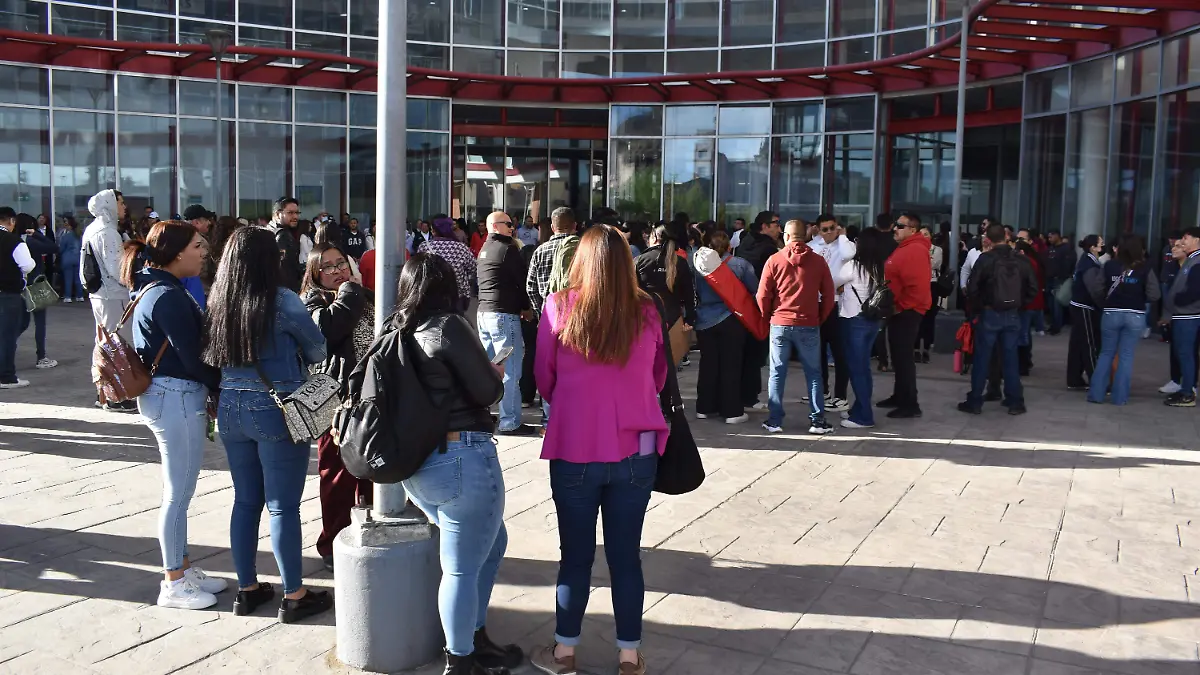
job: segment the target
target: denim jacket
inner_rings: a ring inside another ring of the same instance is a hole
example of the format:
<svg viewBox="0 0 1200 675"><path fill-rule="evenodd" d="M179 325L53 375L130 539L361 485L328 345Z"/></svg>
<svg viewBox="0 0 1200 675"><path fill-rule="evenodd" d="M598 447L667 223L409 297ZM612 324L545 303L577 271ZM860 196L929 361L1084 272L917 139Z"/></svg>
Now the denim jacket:
<svg viewBox="0 0 1200 675"><path fill-rule="evenodd" d="M307 365L323 362L327 355L325 338L296 293L285 287L279 287L277 292L275 320L271 339L259 345L259 362L276 389L281 395L296 391L309 377ZM266 392L267 388L258 375L256 368L252 366L226 367L222 369L221 389L226 390L236 390Z"/></svg>
<svg viewBox="0 0 1200 675"><path fill-rule="evenodd" d="M695 272L697 301L697 322L695 326L696 330L706 330L715 326L731 316L732 312L715 290L708 284L699 272ZM758 279L751 264L745 260L728 254L723 257L723 261L743 284L753 299L757 291Z"/></svg>

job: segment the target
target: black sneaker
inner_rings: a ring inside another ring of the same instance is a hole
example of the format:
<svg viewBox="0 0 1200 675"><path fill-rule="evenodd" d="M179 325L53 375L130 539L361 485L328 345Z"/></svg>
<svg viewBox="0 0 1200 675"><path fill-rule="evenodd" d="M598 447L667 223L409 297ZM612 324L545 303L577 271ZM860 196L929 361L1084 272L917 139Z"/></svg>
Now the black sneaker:
<svg viewBox="0 0 1200 675"><path fill-rule="evenodd" d="M1002 400L1002 395L998 392L993 392L989 391L984 394L983 401L986 402L993 402Z"/></svg>
<svg viewBox="0 0 1200 675"><path fill-rule="evenodd" d="M1008 414L1014 416L1025 414L1028 411L1024 405L1016 405L1008 407Z"/></svg>
<svg viewBox="0 0 1200 675"><path fill-rule="evenodd" d="M834 427L827 422L823 417L810 423L809 434L820 435L824 435L830 433L834 430Z"/></svg>
<svg viewBox="0 0 1200 675"><path fill-rule="evenodd" d="M278 614L279 622L287 624L294 623L329 610L333 605L333 596L327 591L314 591L310 589L300 598L295 600L283 599Z"/></svg>
<svg viewBox="0 0 1200 675"><path fill-rule="evenodd" d="M926 364L930 363L930 351L923 351L921 354L921 363Z"/></svg>
<svg viewBox="0 0 1200 675"><path fill-rule="evenodd" d="M535 436L539 435L539 429L533 426L525 424L522 424L511 430L497 430L496 434L502 436Z"/></svg>
<svg viewBox="0 0 1200 675"><path fill-rule="evenodd" d="M257 589L251 590L239 590L234 600L233 609L234 614L238 616L245 616L253 613L258 607L274 598L275 592L270 583L264 582L260 582Z"/></svg>
<svg viewBox="0 0 1200 675"><path fill-rule="evenodd" d="M958 404L957 409L961 412L976 415L980 415L983 410L979 407L974 406L968 401L963 401Z"/></svg>
<svg viewBox="0 0 1200 675"><path fill-rule="evenodd" d="M904 419L919 418L923 416L920 407L913 407L900 408L898 407L890 411L886 416L893 419Z"/></svg>
<svg viewBox="0 0 1200 675"><path fill-rule="evenodd" d="M1186 395L1181 392L1169 396L1164 402L1165 405L1172 407L1196 407L1196 400L1195 395Z"/></svg>
<svg viewBox="0 0 1200 675"><path fill-rule="evenodd" d="M876 403L876 408L896 408L900 405L895 401L894 397L889 397Z"/></svg>

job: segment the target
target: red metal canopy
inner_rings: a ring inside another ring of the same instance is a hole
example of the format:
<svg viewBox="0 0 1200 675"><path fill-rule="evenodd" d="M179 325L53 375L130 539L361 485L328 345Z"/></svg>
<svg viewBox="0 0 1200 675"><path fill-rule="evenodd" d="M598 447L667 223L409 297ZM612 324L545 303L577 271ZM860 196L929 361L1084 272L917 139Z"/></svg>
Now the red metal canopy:
<svg viewBox="0 0 1200 675"><path fill-rule="evenodd" d="M460 99L554 103L643 103L759 100L900 91L956 84L961 33L956 34L919 51L868 62L809 68L625 78L558 79L486 75L408 67L408 94ZM1101 0L1081 6L1078 0L1041 0L1018 3L1007 0L980 0L971 11L971 33L968 40L968 76L976 81L1002 77L1077 60L1200 24L1199 0ZM216 78L216 67L210 46L111 41L0 30L0 60L7 61L172 76ZM230 46L226 53L241 60L221 62L222 77L230 81L368 91L376 89L377 62L338 55L260 47Z"/></svg>

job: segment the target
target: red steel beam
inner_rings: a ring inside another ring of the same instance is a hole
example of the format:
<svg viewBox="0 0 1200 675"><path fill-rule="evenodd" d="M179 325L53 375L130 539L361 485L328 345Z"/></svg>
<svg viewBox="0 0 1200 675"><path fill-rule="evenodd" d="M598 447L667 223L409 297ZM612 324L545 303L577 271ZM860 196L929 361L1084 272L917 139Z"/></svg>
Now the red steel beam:
<svg viewBox="0 0 1200 675"><path fill-rule="evenodd" d="M1034 40L986 36L972 36L969 40L970 47L985 47L989 49L1010 50L1021 52L1029 51L1049 53L1070 56L1074 54L1075 50L1073 43L1056 42L1045 40Z"/></svg>
<svg viewBox="0 0 1200 675"><path fill-rule="evenodd" d="M1023 5L996 4L988 9L987 15L994 18L1069 24L1078 24L1108 26L1113 25L1157 29L1161 27L1161 17L1155 13L1145 14L1096 10L1069 9Z"/></svg>
<svg viewBox="0 0 1200 675"><path fill-rule="evenodd" d="M1105 0L1098 2L1083 0L1036 0L1039 5L1076 6L1100 6L1125 9L1136 9L1166 11L1194 11L1198 8L1195 0Z"/></svg>
<svg viewBox="0 0 1200 675"><path fill-rule="evenodd" d="M1006 21L992 18L990 15L985 21L976 22L973 27L973 33L1022 37L1033 37L1068 41L1097 42L1110 45L1116 44L1119 40L1118 31L1113 28L1088 28Z"/></svg>

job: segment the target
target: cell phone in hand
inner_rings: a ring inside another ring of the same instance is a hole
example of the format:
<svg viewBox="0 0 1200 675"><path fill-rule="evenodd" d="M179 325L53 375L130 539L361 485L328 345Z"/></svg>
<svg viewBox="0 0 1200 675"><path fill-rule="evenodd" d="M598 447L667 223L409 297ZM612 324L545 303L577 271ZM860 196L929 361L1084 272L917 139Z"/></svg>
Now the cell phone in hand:
<svg viewBox="0 0 1200 675"><path fill-rule="evenodd" d="M491 360L491 363L495 365L500 365L511 355L514 350L510 345L499 350Z"/></svg>

